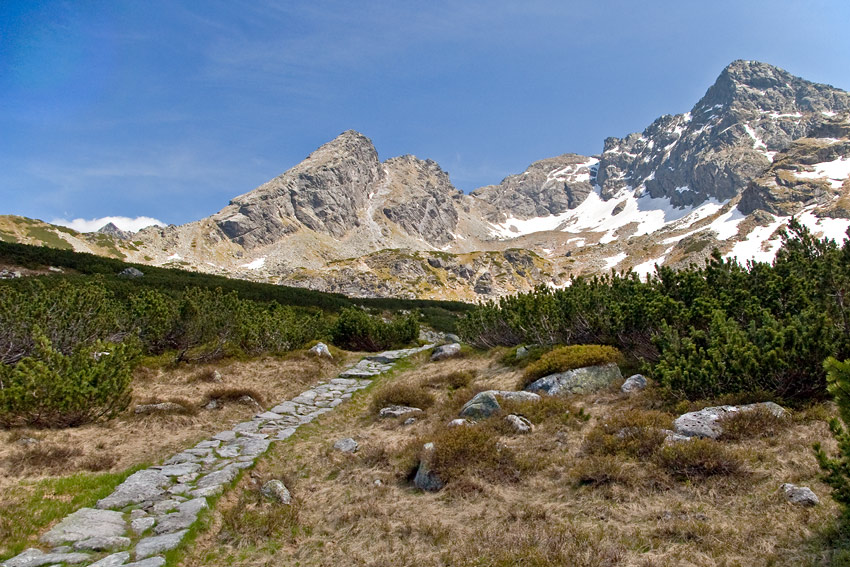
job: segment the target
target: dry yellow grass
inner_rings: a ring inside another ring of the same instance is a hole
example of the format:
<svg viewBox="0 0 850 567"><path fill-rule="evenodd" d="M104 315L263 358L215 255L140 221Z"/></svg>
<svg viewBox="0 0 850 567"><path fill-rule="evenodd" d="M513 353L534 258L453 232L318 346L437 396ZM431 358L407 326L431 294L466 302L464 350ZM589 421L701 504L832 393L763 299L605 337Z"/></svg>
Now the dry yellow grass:
<svg viewBox="0 0 850 567"><path fill-rule="evenodd" d="M515 482L494 483L485 478L467 478L433 495L413 489L407 474L412 461L403 449L413 441L425 439L445 423L447 406L457 407L453 396L483 389L508 388L517 381L518 373L479 355L463 360L421 365L382 382L392 381L413 386L434 383L433 373L471 369L478 375L468 390L433 389L438 402L412 425L376 419L370 408L371 396L381 386L368 390L275 447L231 494L225 496L179 564L185 567L212 565L268 566L294 563L303 567L340 565L423 566L648 566L827 565L830 551L823 548L822 534L836 521L837 509L819 475L810 445L817 439L833 445L823 420L797 420L771 437L724 441L724 446L742 458L744 473L681 481L655 464L652 456L607 455L613 478L598 485L577 483L577 467L607 466L583 449L586 435L612 415L632 409L637 413L655 405L649 393L628 399L613 391L576 398L572 404L590 414L589 422L545 419L531 435L502 435L497 440L532 466ZM297 513L278 518L285 511L255 496L263 480L283 477L297 502ZM778 489L783 482L808 485L821 497L822 505L813 509L796 508L786 502ZM226 526L247 505L252 513L240 528L253 537L234 538ZM353 456L332 450L333 441L350 435L361 444Z"/></svg>
<svg viewBox="0 0 850 567"><path fill-rule="evenodd" d="M270 357L256 360L226 362L201 368L195 365L182 366L176 369L137 369L133 384L133 403L128 411L114 420L72 428L57 430L16 429L0 433L0 506L7 487L22 486L22 482L67 475L79 471L121 471L141 463L155 463L256 413L257 405L226 401L216 410L201 409L209 394L222 389L257 392L269 405L291 398L321 379L334 376L338 371L338 366L305 354L295 353L284 359ZM187 406L186 411L168 413L164 415L136 415L132 409L136 404L178 400ZM195 379L199 370L218 369L222 377L221 384ZM25 437L38 440L38 444L25 444Z"/></svg>

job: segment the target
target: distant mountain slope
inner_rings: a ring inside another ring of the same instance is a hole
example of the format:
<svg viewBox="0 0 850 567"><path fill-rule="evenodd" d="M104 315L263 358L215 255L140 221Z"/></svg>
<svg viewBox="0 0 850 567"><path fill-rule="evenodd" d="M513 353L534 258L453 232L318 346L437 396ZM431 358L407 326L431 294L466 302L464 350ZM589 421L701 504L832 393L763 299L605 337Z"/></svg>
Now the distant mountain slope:
<svg viewBox="0 0 850 567"><path fill-rule="evenodd" d="M599 156L568 154L536 161L523 172L466 195L456 189L438 163L406 155L381 162L369 138L350 130L311 153L303 162L257 188L238 197L214 216L181 226L151 227L131 236L108 230L99 236L62 233L63 229L40 227L55 235L47 245L89 247L97 253L125 255L136 262L180 266L201 271L364 296L438 297L476 299L531 289L536 285L566 286L569 276L632 268L644 277L658 264L677 266L701 261L716 247L729 257L770 261L778 246L779 230L795 215L818 235L841 239L850 222L850 93L826 85L814 84L763 62L733 61L688 113L661 116L642 132L606 140ZM32 239L26 229L1 232L0 238ZM517 267L514 249L521 250L528 265Z"/></svg>

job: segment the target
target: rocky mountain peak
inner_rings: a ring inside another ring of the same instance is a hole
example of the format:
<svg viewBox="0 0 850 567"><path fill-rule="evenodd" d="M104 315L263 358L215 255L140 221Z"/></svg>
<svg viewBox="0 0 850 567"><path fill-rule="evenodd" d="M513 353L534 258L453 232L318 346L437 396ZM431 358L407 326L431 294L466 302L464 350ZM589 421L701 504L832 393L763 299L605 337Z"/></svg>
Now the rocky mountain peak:
<svg viewBox="0 0 850 567"><path fill-rule="evenodd" d="M109 222L95 232L110 235L123 240L129 239L134 233L130 231L123 231L113 223Z"/></svg>

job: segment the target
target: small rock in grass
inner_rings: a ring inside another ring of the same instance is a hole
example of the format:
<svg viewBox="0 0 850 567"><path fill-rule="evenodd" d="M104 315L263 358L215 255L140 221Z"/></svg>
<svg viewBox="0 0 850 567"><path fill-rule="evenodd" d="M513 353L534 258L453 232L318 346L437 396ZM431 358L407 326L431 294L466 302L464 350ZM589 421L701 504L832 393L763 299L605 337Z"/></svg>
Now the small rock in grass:
<svg viewBox="0 0 850 567"><path fill-rule="evenodd" d="M534 428L533 424L526 418L518 415L510 414L505 419L516 433L524 434L532 432Z"/></svg>
<svg viewBox="0 0 850 567"><path fill-rule="evenodd" d="M430 360L434 361L442 360L456 356L461 352L461 345L455 342L435 348Z"/></svg>
<svg viewBox="0 0 850 567"><path fill-rule="evenodd" d="M322 356L333 360L333 357L327 345L321 342L320 342L313 346L310 350L310 352L321 358Z"/></svg>
<svg viewBox="0 0 850 567"><path fill-rule="evenodd" d="M797 486L790 483L785 483L780 487L783 491L787 500L793 504L805 507L812 507L819 504L819 500L816 494L808 487Z"/></svg>
<svg viewBox="0 0 850 567"><path fill-rule="evenodd" d="M422 413L422 409L412 407L395 405L382 408L379 412L379 418L394 418L413 413Z"/></svg>
<svg viewBox="0 0 850 567"><path fill-rule="evenodd" d="M420 457L419 465L414 480L414 485L419 489L430 492L437 492L446 485L432 469L432 462L435 449L434 443L426 443L423 447Z"/></svg>
<svg viewBox="0 0 850 567"><path fill-rule="evenodd" d="M289 491L282 481L276 479L266 482L261 489L261 494L267 498L282 504L287 505L291 504L291 495Z"/></svg>
<svg viewBox="0 0 850 567"><path fill-rule="evenodd" d="M624 393L631 393L640 391L646 388L647 384L647 380L642 374L636 374L631 376L625 381L621 387L621 391Z"/></svg>
<svg viewBox="0 0 850 567"><path fill-rule="evenodd" d="M339 440L335 442L333 448L344 453L353 453L357 451L359 446L357 442L352 438L345 438Z"/></svg>

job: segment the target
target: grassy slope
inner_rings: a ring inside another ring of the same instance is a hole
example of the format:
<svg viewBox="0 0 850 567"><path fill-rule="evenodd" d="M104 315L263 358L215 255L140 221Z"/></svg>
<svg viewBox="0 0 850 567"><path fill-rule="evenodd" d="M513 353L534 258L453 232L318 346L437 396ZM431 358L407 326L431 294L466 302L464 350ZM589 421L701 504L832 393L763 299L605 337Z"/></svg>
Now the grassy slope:
<svg viewBox="0 0 850 567"><path fill-rule="evenodd" d="M530 436L508 434L496 424L480 424L516 457L518 477L493 477L492 471L471 469L439 494L425 494L411 487L408 475L413 448L437 434L476 388L515 388L520 372L503 367L489 354L433 364L421 358L412 369L381 381L427 388L438 400L414 425L375 419L370 400L383 389L381 382L276 447L236 489L224 497L191 547L175 563L187 567L215 564L242 565L453 565L485 566L626 565L820 565L843 557L829 536L838 511L820 477L810 446L814 440L829 440L823 407L797 414L793 421L775 430L751 424L750 437L707 443L740 469L720 474L682 476L675 471L686 457L664 453L658 446L638 456L615 444L600 442L599 428L613 416L629 415L638 422L671 422L676 413L665 410L651 391L628 399L615 390L570 400L591 415L588 421L557 416L542 419ZM821 498L821 505L810 510L786 503L778 489L785 481L810 486ZM283 510L257 496L261 483L272 478L282 478L293 493L294 507ZM449 391L441 378L461 369L478 373L470 390ZM348 455L332 450L333 441L350 435L361 444L357 454Z"/></svg>

